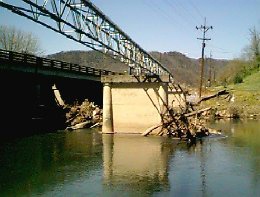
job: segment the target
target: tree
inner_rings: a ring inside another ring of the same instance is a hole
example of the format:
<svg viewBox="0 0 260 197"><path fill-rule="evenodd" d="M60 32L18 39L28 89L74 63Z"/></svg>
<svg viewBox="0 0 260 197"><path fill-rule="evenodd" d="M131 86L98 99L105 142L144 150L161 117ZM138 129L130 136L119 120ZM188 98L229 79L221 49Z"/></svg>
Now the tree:
<svg viewBox="0 0 260 197"><path fill-rule="evenodd" d="M5 25L0 25L0 48L6 50L25 53L31 54L38 55L42 54L42 50L40 48L40 44L37 37L35 36L31 33L24 32L14 27L10 27Z"/></svg>
<svg viewBox="0 0 260 197"><path fill-rule="evenodd" d="M237 83L241 83L242 82L240 78L242 78L242 81L244 76L248 75L249 64L248 61L246 61L240 59L236 59L229 61L229 62L225 67L220 70L219 70L217 78L221 85L222 84L228 83L229 84L233 82Z"/></svg>
<svg viewBox="0 0 260 197"><path fill-rule="evenodd" d="M259 56L260 52L260 34L255 28L255 27L252 29L250 29L251 39L251 44L250 49L253 55L254 60L255 59Z"/></svg>
<svg viewBox="0 0 260 197"><path fill-rule="evenodd" d="M245 48L246 55L248 59L253 60L257 60L259 58L260 54L260 32L257 31L255 27L250 29L249 28L250 36L250 41L249 45Z"/></svg>

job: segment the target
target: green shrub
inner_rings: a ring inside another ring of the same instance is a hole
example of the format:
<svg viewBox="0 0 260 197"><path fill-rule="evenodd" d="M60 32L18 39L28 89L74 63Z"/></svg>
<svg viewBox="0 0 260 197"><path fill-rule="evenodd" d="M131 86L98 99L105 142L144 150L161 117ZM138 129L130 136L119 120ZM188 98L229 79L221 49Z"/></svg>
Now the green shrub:
<svg viewBox="0 0 260 197"><path fill-rule="evenodd" d="M236 74L234 78L234 84L242 83L243 82L243 78L240 76L242 75Z"/></svg>

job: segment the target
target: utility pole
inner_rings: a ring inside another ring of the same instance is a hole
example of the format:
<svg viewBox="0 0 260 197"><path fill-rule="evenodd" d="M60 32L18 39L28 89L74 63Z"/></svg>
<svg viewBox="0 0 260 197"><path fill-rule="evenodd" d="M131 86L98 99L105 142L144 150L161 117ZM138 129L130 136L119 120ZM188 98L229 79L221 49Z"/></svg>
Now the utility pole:
<svg viewBox="0 0 260 197"><path fill-rule="evenodd" d="M213 81L215 84L216 80L216 69L214 65L213 67Z"/></svg>
<svg viewBox="0 0 260 197"><path fill-rule="evenodd" d="M210 54L209 65L209 88L211 86L212 82L212 54L210 50Z"/></svg>
<svg viewBox="0 0 260 197"><path fill-rule="evenodd" d="M206 26L206 19L205 17L204 25L199 26L201 27L196 26L196 29L199 30L199 29L203 31L203 38L198 38L196 39L202 40L202 49L201 64L201 74L200 79L199 94L199 98L201 98L201 94L203 81L204 65L204 49L206 45L205 42L207 40L211 40L210 38L206 38L205 36L206 32L210 29L214 29L213 28L212 26Z"/></svg>

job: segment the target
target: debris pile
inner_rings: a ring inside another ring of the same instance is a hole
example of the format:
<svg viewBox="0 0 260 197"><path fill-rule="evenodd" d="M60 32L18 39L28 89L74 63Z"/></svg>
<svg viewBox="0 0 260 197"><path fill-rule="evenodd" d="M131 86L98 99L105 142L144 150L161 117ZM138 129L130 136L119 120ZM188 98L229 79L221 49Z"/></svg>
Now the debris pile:
<svg viewBox="0 0 260 197"><path fill-rule="evenodd" d="M94 104L94 102L90 102L87 98L80 105L80 103L76 101L73 105L68 105L65 107L69 110L66 114L66 118L67 130L72 130L84 128L92 128L97 126L101 126L102 122L102 111L100 107Z"/></svg>
<svg viewBox="0 0 260 197"><path fill-rule="evenodd" d="M220 134L221 131L206 127L206 121L211 114L216 113L215 109L209 107L202 109L194 110L194 107L199 105L203 101L222 95L229 94L226 90L224 90L212 95L202 98L194 104L188 103L185 109L180 112L176 112L168 106L166 105L167 111L162 117L162 123L149 128L144 132L142 134L143 136L147 136L151 133L161 136L167 136L174 137L185 140L189 142L195 142L196 138L199 138L207 136L211 134Z"/></svg>
<svg viewBox="0 0 260 197"><path fill-rule="evenodd" d="M163 118L163 122L160 124L149 128L141 135L146 136L153 132L153 134L161 136L165 136L174 137L192 142L196 140L197 139L195 138L208 136L211 133L218 133L219 131L209 128L206 127L206 122L203 117L207 114L206 112L211 110L211 108L206 108L202 110L199 110L187 113L174 113L174 111L173 110L169 110L167 114ZM155 133L154 134L155 129L160 130Z"/></svg>

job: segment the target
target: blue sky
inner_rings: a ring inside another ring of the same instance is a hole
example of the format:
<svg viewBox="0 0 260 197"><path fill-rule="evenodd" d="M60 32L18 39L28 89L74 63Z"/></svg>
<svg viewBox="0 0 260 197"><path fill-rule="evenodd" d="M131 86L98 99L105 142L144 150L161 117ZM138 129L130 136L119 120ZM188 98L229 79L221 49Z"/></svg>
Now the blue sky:
<svg viewBox="0 0 260 197"><path fill-rule="evenodd" d="M201 30L196 30L195 26L201 26L204 22L204 17L207 17L207 25L212 25L214 30L209 30L205 36L213 40L208 41L205 50L205 55L208 56L212 52L213 58L220 59L231 59L239 57L243 49L249 42L249 28L255 27L260 32L260 0L90 0L95 5L137 43L147 51L157 51L161 52L176 51L186 54L188 57L197 58L201 57L201 41L196 38L203 36ZM50 54L62 51L75 50L90 50L82 45L67 39L63 36L56 33L23 17L17 15L0 7L0 24L11 25L23 30L31 32L39 38L42 47L46 54ZM19 0L2 0L8 2L16 2Z"/></svg>

